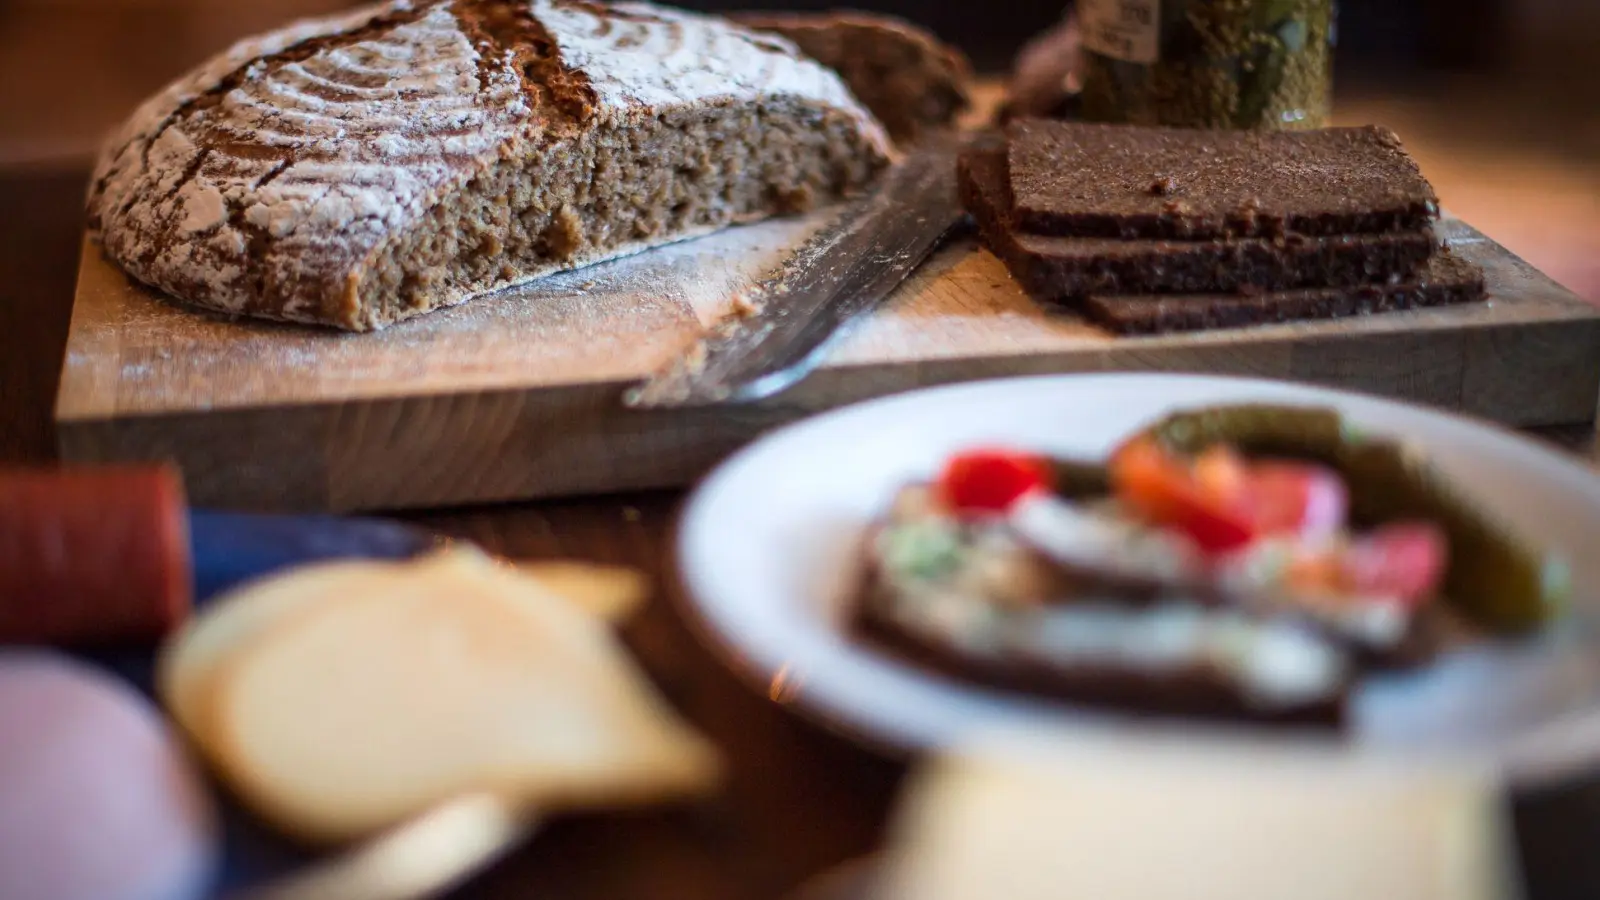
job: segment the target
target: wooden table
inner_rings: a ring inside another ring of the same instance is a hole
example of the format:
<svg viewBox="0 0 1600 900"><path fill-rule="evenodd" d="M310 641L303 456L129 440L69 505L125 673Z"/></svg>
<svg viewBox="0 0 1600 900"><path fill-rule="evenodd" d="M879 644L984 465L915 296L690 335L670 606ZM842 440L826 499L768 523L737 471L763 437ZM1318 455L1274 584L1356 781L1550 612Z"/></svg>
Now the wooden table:
<svg viewBox="0 0 1600 900"><path fill-rule="evenodd" d="M906 767L903 762L883 759L816 728L735 678L697 642L679 611L681 601L668 557L680 494L652 494L438 512L411 517L430 527L479 542L493 551L520 558L578 558L635 566L653 575L656 599L625 631L626 640L669 698L726 751L731 777L724 795L693 807L617 816L582 817L554 823L524 849L456 892L462 900L574 898L679 898L756 900L781 896L817 872L874 848ZM0 360L0 462L49 459L48 415L61 356L76 239L75 211L82 173L0 175ZM1600 888L1600 777L1516 801L1515 813L1531 900L1594 900ZM1593 453L1592 428L1551 432L1543 436L1581 452Z"/></svg>

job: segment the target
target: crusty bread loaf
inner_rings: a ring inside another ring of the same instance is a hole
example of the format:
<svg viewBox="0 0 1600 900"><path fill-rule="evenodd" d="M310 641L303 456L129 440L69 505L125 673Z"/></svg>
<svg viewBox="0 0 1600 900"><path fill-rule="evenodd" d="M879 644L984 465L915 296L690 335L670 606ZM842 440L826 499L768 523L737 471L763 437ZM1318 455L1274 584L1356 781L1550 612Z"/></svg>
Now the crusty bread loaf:
<svg viewBox="0 0 1600 900"><path fill-rule="evenodd" d="M90 187L89 222L109 257L135 277L187 302L231 313L369 330L526 279L836 198L868 183L887 162L888 138L835 73L805 57L787 40L711 18L642 3L599 4L585 0L394 0L344 15L309 21L237 45L146 102L107 147Z"/></svg>
<svg viewBox="0 0 1600 900"><path fill-rule="evenodd" d="M971 107L971 66L965 55L928 31L898 17L853 11L837 11L821 13L739 13L731 16L736 23L760 30L775 32L794 42L804 53L839 73L857 99L870 109L897 143L911 144L928 132L953 126L958 116Z"/></svg>

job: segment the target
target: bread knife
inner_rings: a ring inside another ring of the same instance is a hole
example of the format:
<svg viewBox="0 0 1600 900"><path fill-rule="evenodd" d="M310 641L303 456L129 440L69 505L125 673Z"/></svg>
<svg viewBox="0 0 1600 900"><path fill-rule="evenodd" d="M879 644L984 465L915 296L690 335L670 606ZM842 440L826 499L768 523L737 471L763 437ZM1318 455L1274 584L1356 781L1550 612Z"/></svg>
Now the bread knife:
<svg viewBox="0 0 1600 900"><path fill-rule="evenodd" d="M777 394L803 379L820 361L830 344L909 276L965 218L955 187L956 158L962 142L955 134L928 137L891 169L871 192L852 203L833 221L796 250L784 264L756 285L747 297L754 312L734 316L711 331L684 354L623 396L629 408L669 408L752 402Z"/></svg>
<svg viewBox="0 0 1600 900"><path fill-rule="evenodd" d="M499 859L537 832L539 819L490 794L462 795L390 830L257 888L222 894L222 900L418 900L435 897Z"/></svg>

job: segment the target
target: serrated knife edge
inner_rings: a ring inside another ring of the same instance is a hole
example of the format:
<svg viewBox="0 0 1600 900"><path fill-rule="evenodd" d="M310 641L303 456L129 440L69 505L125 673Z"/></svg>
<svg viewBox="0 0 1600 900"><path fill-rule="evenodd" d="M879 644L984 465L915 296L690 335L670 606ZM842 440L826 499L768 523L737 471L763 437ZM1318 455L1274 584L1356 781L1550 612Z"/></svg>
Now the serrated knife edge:
<svg viewBox="0 0 1600 900"><path fill-rule="evenodd" d="M812 370L828 346L853 322L872 309L910 275L965 217L955 190L955 161L961 142L954 135L935 138L917 148L891 170L871 193L851 203L832 221L794 251L788 260L754 286L751 293L762 301L756 311L743 317L734 315L713 327L683 354L624 395L624 403L631 408L675 408L755 401L785 390Z"/></svg>

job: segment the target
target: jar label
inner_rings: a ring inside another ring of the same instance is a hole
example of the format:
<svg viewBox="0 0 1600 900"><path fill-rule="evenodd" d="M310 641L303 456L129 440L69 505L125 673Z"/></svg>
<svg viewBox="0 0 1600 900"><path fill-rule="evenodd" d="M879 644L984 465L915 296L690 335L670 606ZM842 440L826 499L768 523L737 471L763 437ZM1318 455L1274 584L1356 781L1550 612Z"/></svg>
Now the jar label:
<svg viewBox="0 0 1600 900"><path fill-rule="evenodd" d="M1079 0L1078 7L1082 31L1082 43L1088 49L1110 58L1144 64L1154 64L1159 58L1160 0Z"/></svg>

